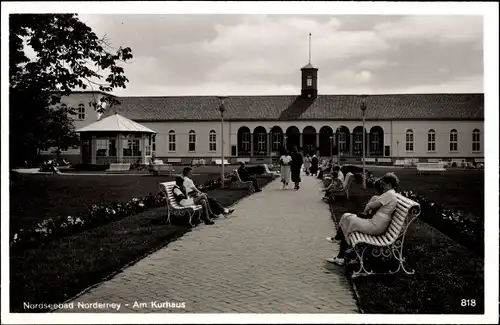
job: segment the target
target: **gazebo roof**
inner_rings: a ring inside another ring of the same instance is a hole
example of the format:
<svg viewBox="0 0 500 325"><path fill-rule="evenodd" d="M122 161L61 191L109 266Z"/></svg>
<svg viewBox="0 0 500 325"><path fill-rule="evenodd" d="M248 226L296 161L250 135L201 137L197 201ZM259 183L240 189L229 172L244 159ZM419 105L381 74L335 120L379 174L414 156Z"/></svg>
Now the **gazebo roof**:
<svg viewBox="0 0 500 325"><path fill-rule="evenodd" d="M87 132L121 132L128 133L132 132L147 133L157 133L157 132L118 114L118 112L101 120L95 122L75 131L78 133Z"/></svg>

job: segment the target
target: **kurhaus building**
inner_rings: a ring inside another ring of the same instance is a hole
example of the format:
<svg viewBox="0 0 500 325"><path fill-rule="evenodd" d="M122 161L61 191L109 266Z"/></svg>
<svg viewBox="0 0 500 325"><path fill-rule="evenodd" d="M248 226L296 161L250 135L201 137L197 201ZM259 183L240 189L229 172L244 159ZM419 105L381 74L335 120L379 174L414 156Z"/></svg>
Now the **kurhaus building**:
<svg viewBox="0 0 500 325"><path fill-rule="evenodd" d="M106 138L105 133L82 139L82 148L65 152L65 156L73 162L100 163L116 160L118 148L123 151L119 158L135 162L139 158L154 156L165 161L189 163L194 159L204 158L208 162L221 158L221 145L223 145L225 158L233 162L242 159L253 162L269 161L283 146L291 149L294 145L308 153L315 153L323 157L337 157L340 152L341 162L361 161L363 134L365 134L366 156L368 161L385 161L408 158L417 158L421 161L436 159L465 159L469 161L484 158L484 94L390 94L365 96L355 95L318 95L318 69L309 64L301 69L301 95L249 96L229 96L224 102L224 125L221 129L220 99L216 96L142 97L119 97L121 104L110 109L101 116L101 120L116 113L156 132L157 134L140 139L131 134L120 139L114 135ZM77 108L78 115L74 126L78 129L98 121L95 111L88 105L90 101L104 95L100 93L76 92L62 99L62 103ZM363 132L363 112L360 108L365 103L365 132ZM224 143L220 142L222 128ZM96 155L102 159L91 159Z"/></svg>

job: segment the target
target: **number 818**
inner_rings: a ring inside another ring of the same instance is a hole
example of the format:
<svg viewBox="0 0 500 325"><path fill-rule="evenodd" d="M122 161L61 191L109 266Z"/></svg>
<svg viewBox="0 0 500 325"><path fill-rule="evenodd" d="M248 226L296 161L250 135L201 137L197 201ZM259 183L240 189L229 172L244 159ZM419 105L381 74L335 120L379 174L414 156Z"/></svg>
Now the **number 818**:
<svg viewBox="0 0 500 325"><path fill-rule="evenodd" d="M464 307L475 307L476 305L476 300L474 299L461 299L461 306Z"/></svg>

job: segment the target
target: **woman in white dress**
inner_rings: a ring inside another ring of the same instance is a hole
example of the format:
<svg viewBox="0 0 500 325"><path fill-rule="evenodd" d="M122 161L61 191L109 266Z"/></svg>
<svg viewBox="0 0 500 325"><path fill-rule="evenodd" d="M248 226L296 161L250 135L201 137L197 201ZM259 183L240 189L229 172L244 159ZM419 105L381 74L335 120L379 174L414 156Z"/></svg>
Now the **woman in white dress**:
<svg viewBox="0 0 500 325"><path fill-rule="evenodd" d="M344 265L344 255L349 244L348 237L352 232L360 232L365 234L377 236L385 232L391 222L393 213L397 206L397 198L395 190L399 184L399 180L395 174L391 172L386 174L379 180L382 194L373 198L366 206L363 213L359 215L352 213L344 213L339 222L339 229L337 234L333 239L341 242L338 256L326 260L329 262L340 265ZM369 215L373 215L372 217L366 218Z"/></svg>
<svg viewBox="0 0 500 325"><path fill-rule="evenodd" d="M284 150L283 151L279 161L280 165L281 183L282 181L283 185L282 188L285 189L288 185L290 181L291 174L290 163L292 159L290 155Z"/></svg>

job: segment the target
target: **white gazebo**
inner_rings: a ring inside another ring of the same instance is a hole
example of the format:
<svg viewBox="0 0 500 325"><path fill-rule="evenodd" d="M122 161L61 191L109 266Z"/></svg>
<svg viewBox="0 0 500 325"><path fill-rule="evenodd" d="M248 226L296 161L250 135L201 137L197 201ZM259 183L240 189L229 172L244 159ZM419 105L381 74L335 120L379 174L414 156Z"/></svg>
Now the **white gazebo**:
<svg viewBox="0 0 500 325"><path fill-rule="evenodd" d="M152 141L151 136L156 132L142 125L120 115L116 113L75 131L80 134L81 146L80 145L81 164L87 164L102 165L108 163L137 163L146 164L148 160L152 155Z"/></svg>

